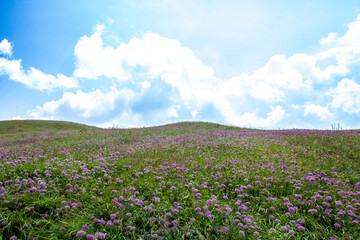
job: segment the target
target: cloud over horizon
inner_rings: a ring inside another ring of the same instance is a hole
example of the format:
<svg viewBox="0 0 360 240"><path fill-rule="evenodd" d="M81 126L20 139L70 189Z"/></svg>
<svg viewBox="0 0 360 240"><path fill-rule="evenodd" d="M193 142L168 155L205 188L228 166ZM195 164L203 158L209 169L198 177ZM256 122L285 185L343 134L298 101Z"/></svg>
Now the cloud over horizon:
<svg viewBox="0 0 360 240"><path fill-rule="evenodd" d="M319 41L319 49L315 54L298 53L288 56L281 54L274 54L264 66L257 69L251 73L241 73L231 78L225 79L218 78L212 67L207 65L190 49L182 45L178 40L165 37L149 31L120 44L110 45L104 40L107 34L106 25L97 25L94 32L89 36L85 35L80 38L74 48L75 66L72 76L68 77L62 74L50 75L31 67L27 70L22 69L21 60L12 59L12 44L5 39L0 43L0 75L8 75L9 79L38 90L48 90L56 88L66 89L61 98L47 101L42 105L28 111L28 115L22 118L43 118L78 121L101 126L115 123L125 126L145 126L176 121L192 120L223 121L228 124L246 127L271 128L284 127L307 127L310 118L315 127L326 127L335 122L359 128L354 122L347 123L344 116L359 117L360 113L360 13L355 20L349 24L346 32L342 37L337 33L330 33ZM88 83L96 87L86 88Z"/></svg>

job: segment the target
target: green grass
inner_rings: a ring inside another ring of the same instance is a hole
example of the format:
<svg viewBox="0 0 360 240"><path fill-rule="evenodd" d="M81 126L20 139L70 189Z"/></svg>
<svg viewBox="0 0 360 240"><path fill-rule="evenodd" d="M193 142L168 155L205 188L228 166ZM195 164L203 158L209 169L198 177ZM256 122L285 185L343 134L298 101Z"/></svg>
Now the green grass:
<svg viewBox="0 0 360 240"><path fill-rule="evenodd" d="M19 136L24 137L32 135L36 135L44 132L50 135L54 135L60 131L78 131L82 133L88 131L92 130L93 131L99 129L99 128L82 124L70 122L61 121L45 120L9 120L7 121L0 121L0 138L13 137Z"/></svg>
<svg viewBox="0 0 360 240"><path fill-rule="evenodd" d="M88 235L94 235L100 232L108 235L106 239L303 239L357 239L360 234L359 225L356 221L360 219L360 131L283 130L273 131L246 129L205 122L184 122L148 128L128 129L101 129L70 123L47 121L17 122L0 122L0 126L14 126L1 134L0 145L0 239L8 239L12 236L22 239L86 239L77 235L84 225L89 225ZM311 213L312 209L317 209L318 213ZM326 208L332 212L325 214ZM17 129L25 129L21 133Z"/></svg>

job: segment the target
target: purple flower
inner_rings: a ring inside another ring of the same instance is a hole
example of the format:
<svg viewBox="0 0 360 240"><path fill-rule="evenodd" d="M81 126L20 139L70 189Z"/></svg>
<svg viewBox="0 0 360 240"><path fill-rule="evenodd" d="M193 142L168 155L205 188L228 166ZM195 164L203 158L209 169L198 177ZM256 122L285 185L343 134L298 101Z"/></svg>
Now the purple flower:
<svg viewBox="0 0 360 240"><path fill-rule="evenodd" d="M213 216L210 211L207 211L205 215L205 217L209 217L207 218L212 219L214 218L214 214Z"/></svg>
<svg viewBox="0 0 360 240"><path fill-rule="evenodd" d="M324 214L328 214L332 212L332 210L330 209L325 209Z"/></svg>
<svg viewBox="0 0 360 240"><path fill-rule="evenodd" d="M294 234L296 233L292 230L291 229L288 233L289 235Z"/></svg>
<svg viewBox="0 0 360 240"><path fill-rule="evenodd" d="M302 199L302 195L296 194L295 193L295 198L298 199Z"/></svg>
<svg viewBox="0 0 360 240"><path fill-rule="evenodd" d="M346 213L346 211L344 210L340 210L338 213L338 215L345 215Z"/></svg>
<svg viewBox="0 0 360 240"><path fill-rule="evenodd" d="M92 235L87 235L86 238L88 240L94 240L96 238Z"/></svg>
<svg viewBox="0 0 360 240"><path fill-rule="evenodd" d="M282 226L281 229L284 231L286 231L290 229L290 228L287 224L286 226Z"/></svg>
<svg viewBox="0 0 360 240"><path fill-rule="evenodd" d="M10 240L14 240L18 238L16 236L12 236L11 238L10 236Z"/></svg>
<svg viewBox="0 0 360 240"><path fill-rule="evenodd" d="M317 195L316 194L315 199L321 199L323 197L321 195Z"/></svg>
<svg viewBox="0 0 360 240"><path fill-rule="evenodd" d="M105 223L105 220L102 219L98 221L101 225L105 225L106 221Z"/></svg>
<svg viewBox="0 0 360 240"><path fill-rule="evenodd" d="M83 225L82 228L84 231L88 231L89 230L89 226L87 225Z"/></svg>
<svg viewBox="0 0 360 240"><path fill-rule="evenodd" d="M270 231L271 232L276 232L276 229L275 228L271 228Z"/></svg>
<svg viewBox="0 0 360 240"><path fill-rule="evenodd" d="M338 202L337 200L335 206L340 207L342 206L342 202L339 200Z"/></svg>
<svg viewBox="0 0 360 240"><path fill-rule="evenodd" d="M329 201L333 200L332 199L332 197L330 196L328 196L324 198L324 200Z"/></svg>
<svg viewBox="0 0 360 240"><path fill-rule="evenodd" d="M81 230L82 231L78 231L76 235L78 238L82 238L81 237L86 235L86 233L85 232Z"/></svg>
<svg viewBox="0 0 360 240"><path fill-rule="evenodd" d="M201 197L201 193L196 193L195 196L199 198Z"/></svg>
<svg viewBox="0 0 360 240"><path fill-rule="evenodd" d="M316 213L319 212L315 209L309 209L308 212L312 213Z"/></svg>
<svg viewBox="0 0 360 240"><path fill-rule="evenodd" d="M334 227L339 228L340 226L337 222L336 224L335 222Z"/></svg>
<svg viewBox="0 0 360 240"><path fill-rule="evenodd" d="M245 219L244 217L244 222L249 223L253 222L252 221L251 219L246 217Z"/></svg>
<svg viewBox="0 0 360 240"><path fill-rule="evenodd" d="M295 213L295 209L296 211L295 207L290 207L289 210L290 213Z"/></svg>
<svg viewBox="0 0 360 240"><path fill-rule="evenodd" d="M302 231L306 230L305 229L305 227L301 226L300 224L297 228Z"/></svg>
<svg viewBox="0 0 360 240"><path fill-rule="evenodd" d="M95 237L101 239L105 238L105 234L101 232L97 232L96 234L95 232Z"/></svg>
<svg viewBox="0 0 360 240"><path fill-rule="evenodd" d="M126 217L127 216L131 217L133 215L130 213L126 213Z"/></svg>

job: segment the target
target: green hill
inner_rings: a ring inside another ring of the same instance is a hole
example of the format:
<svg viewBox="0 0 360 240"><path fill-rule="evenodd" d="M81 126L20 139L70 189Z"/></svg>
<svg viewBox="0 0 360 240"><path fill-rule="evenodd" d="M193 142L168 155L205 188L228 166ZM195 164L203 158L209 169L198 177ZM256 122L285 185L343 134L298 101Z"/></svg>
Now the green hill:
<svg viewBox="0 0 360 240"><path fill-rule="evenodd" d="M90 126L82 124L70 122L61 121L45 120L9 120L7 121L0 121L0 134L11 134L31 132L38 132L61 131L84 130L88 130L99 129L96 127Z"/></svg>

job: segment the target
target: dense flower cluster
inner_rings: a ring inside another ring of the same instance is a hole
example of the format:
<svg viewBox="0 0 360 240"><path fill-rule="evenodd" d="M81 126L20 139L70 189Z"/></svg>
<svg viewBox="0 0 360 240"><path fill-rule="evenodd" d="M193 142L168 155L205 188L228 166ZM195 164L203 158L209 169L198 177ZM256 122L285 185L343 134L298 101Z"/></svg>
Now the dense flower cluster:
<svg viewBox="0 0 360 240"><path fill-rule="evenodd" d="M86 239L114 239L126 236L130 239L204 239L208 238L259 239L288 239L292 236L298 238L341 239L360 236L360 184L357 172L347 172L345 164L356 171L359 158L352 149L340 148L360 141L360 132L303 130L271 131L249 130L217 127L199 128L189 125L171 125L148 129L99 131L85 134L69 133L59 133L53 136L43 134L26 138L4 138L0 145L0 197L0 234L11 239L28 239L52 236L59 238Z"/></svg>

